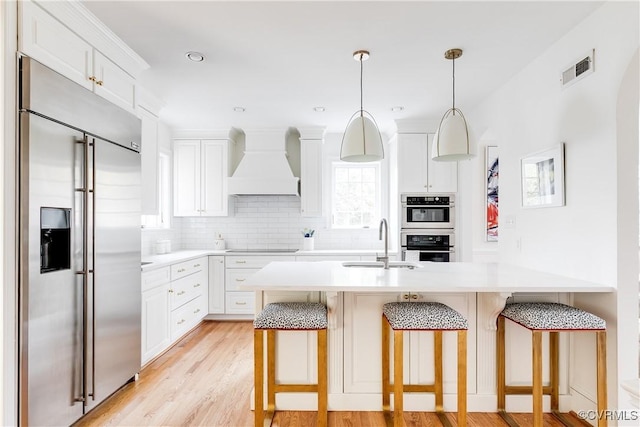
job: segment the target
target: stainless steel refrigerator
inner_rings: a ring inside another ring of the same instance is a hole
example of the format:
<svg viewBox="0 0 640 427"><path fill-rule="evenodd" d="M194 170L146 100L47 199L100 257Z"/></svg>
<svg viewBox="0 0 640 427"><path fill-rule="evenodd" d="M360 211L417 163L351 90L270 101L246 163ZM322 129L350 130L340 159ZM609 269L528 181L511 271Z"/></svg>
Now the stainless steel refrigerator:
<svg viewBox="0 0 640 427"><path fill-rule="evenodd" d="M140 119L117 107L30 58L24 57L20 59L19 128L19 192L20 382L20 424L25 425L69 425L133 378L140 369L141 316L140 267Z"/></svg>

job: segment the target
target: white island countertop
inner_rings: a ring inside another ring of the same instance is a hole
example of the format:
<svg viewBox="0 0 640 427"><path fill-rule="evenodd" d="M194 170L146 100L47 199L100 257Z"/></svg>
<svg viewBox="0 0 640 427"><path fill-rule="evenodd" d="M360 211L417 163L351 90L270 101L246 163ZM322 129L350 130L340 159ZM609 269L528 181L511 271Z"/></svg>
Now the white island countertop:
<svg viewBox="0 0 640 427"><path fill-rule="evenodd" d="M266 291L275 290L287 290L337 292L397 292L402 291L425 292L482 292L501 293L524 292L611 292L615 290L615 286L582 280L501 263L474 263L464 262L442 263L421 263L419 268L394 268L388 269L365 267L344 267L340 261L299 262L272 262L248 278L239 288L246 290Z"/></svg>

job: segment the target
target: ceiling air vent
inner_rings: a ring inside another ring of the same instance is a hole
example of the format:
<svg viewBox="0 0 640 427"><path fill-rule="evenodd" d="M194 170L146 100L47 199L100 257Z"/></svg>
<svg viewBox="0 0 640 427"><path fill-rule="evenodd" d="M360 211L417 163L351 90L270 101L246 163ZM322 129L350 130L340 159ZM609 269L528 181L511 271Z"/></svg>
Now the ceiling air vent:
<svg viewBox="0 0 640 427"><path fill-rule="evenodd" d="M562 87L566 87L582 79L590 74L594 72L594 55L595 51L593 49L572 64L562 72L561 81Z"/></svg>

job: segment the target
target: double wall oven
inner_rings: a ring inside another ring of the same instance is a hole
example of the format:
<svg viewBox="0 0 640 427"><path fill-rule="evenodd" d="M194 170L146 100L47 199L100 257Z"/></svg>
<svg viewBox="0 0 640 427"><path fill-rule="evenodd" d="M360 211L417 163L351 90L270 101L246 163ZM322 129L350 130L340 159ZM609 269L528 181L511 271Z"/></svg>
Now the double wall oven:
<svg viewBox="0 0 640 427"><path fill-rule="evenodd" d="M439 262L452 262L456 260L455 253L455 194L422 194L412 193L401 195L401 220L400 243L403 260L418 262L426 261Z"/></svg>

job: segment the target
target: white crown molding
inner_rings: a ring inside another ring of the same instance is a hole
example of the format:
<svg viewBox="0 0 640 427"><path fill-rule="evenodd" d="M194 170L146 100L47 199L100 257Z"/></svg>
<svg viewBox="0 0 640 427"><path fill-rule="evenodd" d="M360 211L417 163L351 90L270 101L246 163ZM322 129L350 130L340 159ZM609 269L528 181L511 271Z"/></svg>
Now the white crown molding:
<svg viewBox="0 0 640 427"><path fill-rule="evenodd" d="M234 128L221 128L217 129L177 129L173 130L172 135L173 139L203 139L226 140L235 142L236 132Z"/></svg>
<svg viewBox="0 0 640 427"><path fill-rule="evenodd" d="M136 79L143 70L150 69L150 65L94 15L78 0L52 1L34 0L41 8L45 10L87 42L110 59L120 67Z"/></svg>
<svg viewBox="0 0 640 427"><path fill-rule="evenodd" d="M324 138L326 130L326 127L297 127L298 131L300 135L300 141L307 140L322 140L324 143Z"/></svg>

